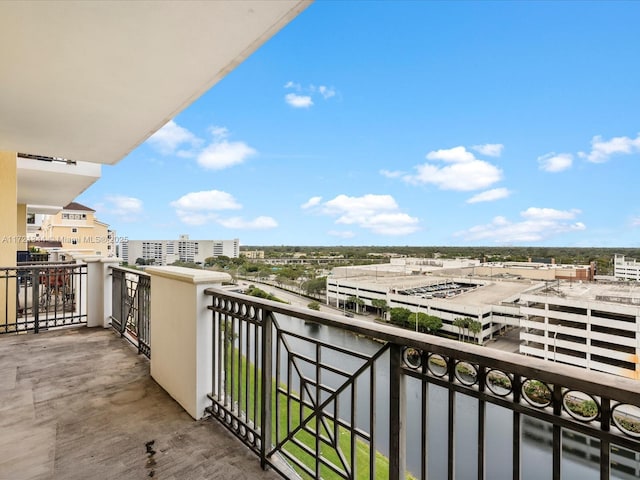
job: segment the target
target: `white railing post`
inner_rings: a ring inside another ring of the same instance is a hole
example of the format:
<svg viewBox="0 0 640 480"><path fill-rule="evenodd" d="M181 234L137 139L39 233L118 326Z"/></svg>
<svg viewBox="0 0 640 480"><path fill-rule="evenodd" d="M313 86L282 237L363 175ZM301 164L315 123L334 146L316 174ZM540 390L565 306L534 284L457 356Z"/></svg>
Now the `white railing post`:
<svg viewBox="0 0 640 480"><path fill-rule="evenodd" d="M212 392L212 312L207 308L212 298L204 294L205 288L218 287L223 283L231 280L231 276L225 273L179 267L149 267L145 270L151 277L150 341L151 347L151 377L195 419L202 418L210 402L206 395Z"/></svg>
<svg viewBox="0 0 640 480"><path fill-rule="evenodd" d="M87 273L86 278L81 275L81 290L82 294L78 302L81 312L85 311L87 315L87 326L108 328L110 324L110 319L112 311L112 296L111 275L110 268L119 265L118 259L108 258L97 256L80 258L78 261L87 265Z"/></svg>

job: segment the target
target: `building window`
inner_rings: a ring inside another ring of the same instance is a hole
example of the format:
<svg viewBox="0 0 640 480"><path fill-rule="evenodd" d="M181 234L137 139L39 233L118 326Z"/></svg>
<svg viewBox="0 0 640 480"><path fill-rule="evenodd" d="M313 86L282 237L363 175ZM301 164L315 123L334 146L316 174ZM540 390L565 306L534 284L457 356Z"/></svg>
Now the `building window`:
<svg viewBox="0 0 640 480"><path fill-rule="evenodd" d="M75 239L72 239L71 243L73 244L71 245L77 245L78 242L77 239L73 238Z"/></svg>
<svg viewBox="0 0 640 480"><path fill-rule="evenodd" d="M72 233L77 233L77 228L73 227L75 228L72 228Z"/></svg>

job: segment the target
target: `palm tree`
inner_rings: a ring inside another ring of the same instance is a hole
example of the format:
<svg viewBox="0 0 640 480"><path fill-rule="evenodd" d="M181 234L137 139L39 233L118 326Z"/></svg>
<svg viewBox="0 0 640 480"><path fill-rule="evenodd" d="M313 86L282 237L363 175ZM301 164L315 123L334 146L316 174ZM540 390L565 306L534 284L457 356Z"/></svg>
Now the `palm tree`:
<svg viewBox="0 0 640 480"><path fill-rule="evenodd" d="M473 333L473 334L477 344L478 341L478 335L482 330L482 323L479 321L475 320L471 320L469 323L468 328L471 333Z"/></svg>
<svg viewBox="0 0 640 480"><path fill-rule="evenodd" d="M458 340L461 341L462 334L463 330L465 327L465 319L460 317L459 317L455 319L454 318L453 325L457 327L459 331L459 336Z"/></svg>

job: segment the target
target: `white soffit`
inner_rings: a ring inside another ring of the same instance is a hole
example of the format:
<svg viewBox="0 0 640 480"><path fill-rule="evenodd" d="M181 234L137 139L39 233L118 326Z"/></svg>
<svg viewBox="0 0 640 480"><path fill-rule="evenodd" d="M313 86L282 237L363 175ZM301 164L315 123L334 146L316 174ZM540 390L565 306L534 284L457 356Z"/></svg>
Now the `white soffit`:
<svg viewBox="0 0 640 480"><path fill-rule="evenodd" d="M312 0L174 1L25 1L0 1L0 150L4 150L108 164L115 164L221 79L308 6Z"/></svg>
<svg viewBox="0 0 640 480"><path fill-rule="evenodd" d="M17 203L32 205L66 205L79 195L100 178L102 165L88 162L78 162L74 164L68 164L63 162L28 159L17 157L17 180L18 186Z"/></svg>

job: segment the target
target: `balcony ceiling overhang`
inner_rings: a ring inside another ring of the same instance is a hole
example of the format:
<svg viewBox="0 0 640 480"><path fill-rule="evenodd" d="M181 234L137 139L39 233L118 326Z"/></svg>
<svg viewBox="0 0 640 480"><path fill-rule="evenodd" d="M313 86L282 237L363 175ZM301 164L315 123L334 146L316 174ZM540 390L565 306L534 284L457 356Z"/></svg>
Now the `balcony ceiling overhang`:
<svg viewBox="0 0 640 480"><path fill-rule="evenodd" d="M17 157L17 182L18 186L17 203L21 204L47 206L65 206L100 178L102 165L88 162L79 162L72 164L61 162L36 160ZM29 211L36 211L30 208Z"/></svg>
<svg viewBox="0 0 640 480"><path fill-rule="evenodd" d="M0 149L105 164L115 164L220 80L309 5L312 0L262 0L224 1L194 2L154 1L126 2L98 1L5 1L0 3Z"/></svg>

